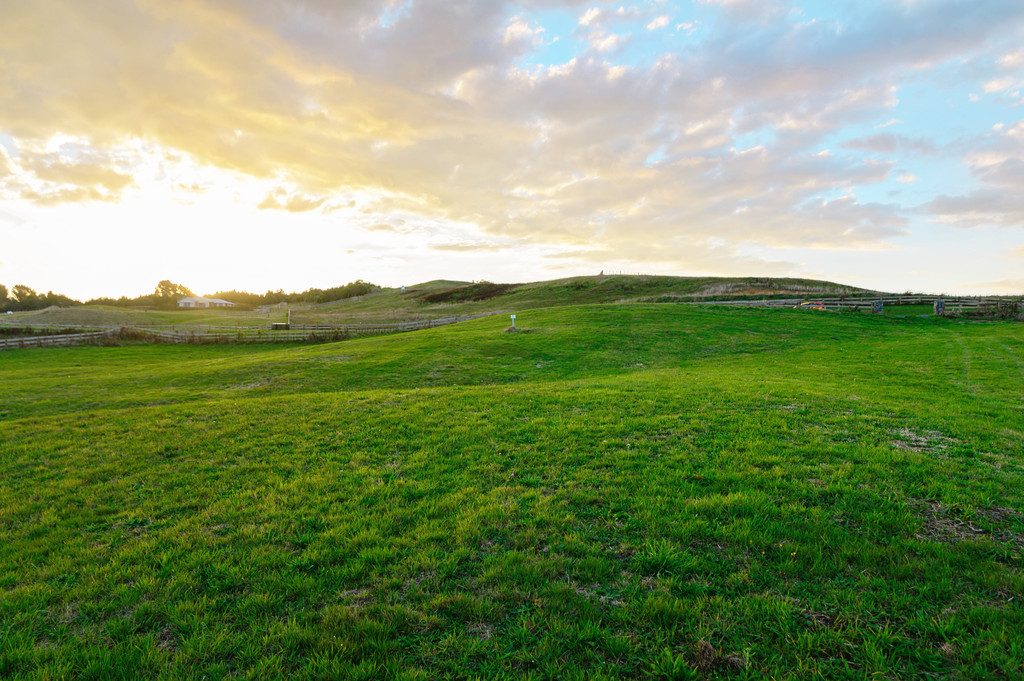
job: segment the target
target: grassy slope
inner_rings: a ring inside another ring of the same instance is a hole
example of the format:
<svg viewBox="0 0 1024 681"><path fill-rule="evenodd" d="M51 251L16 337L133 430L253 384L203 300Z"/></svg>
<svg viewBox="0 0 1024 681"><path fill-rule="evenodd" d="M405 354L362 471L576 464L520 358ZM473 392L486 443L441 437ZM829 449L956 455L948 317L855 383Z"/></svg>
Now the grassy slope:
<svg viewBox="0 0 1024 681"><path fill-rule="evenodd" d="M740 297L787 294L798 296L866 292L862 289L822 281L793 279L605 275L590 277L580 277L523 284L504 294L484 300L459 299L459 289L472 287L468 282L434 281L408 287L403 291L392 289L354 299L339 301L298 311L292 318L298 321L328 323L436 318L449 316L515 312L544 307L617 302L665 296L694 300L703 296ZM427 297L452 293L451 301L431 302Z"/></svg>
<svg viewBox="0 0 1024 681"><path fill-rule="evenodd" d="M0 383L0 477L0 675L15 677L157 677L420 678L490 676L567 678L636 677L832 678L1020 675L1024 624L1024 499L1020 445L1024 432L1024 337L1020 326L773 310L731 310L652 305L557 308L520 315L526 333L504 333L505 320L491 319L404 335L311 347L129 347L7 351Z"/></svg>

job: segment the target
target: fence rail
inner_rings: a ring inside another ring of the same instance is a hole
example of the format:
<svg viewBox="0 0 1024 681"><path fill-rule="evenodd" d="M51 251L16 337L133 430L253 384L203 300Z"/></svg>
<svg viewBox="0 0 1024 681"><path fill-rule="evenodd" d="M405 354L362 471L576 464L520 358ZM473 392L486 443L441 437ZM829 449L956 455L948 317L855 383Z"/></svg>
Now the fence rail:
<svg viewBox="0 0 1024 681"><path fill-rule="evenodd" d="M108 339L117 334L116 330L104 330L83 333L57 334L0 339L0 349L35 347L52 347L85 344Z"/></svg>
<svg viewBox="0 0 1024 681"><path fill-rule="evenodd" d="M58 325L30 325L0 321L0 328L14 328L31 335L0 340L0 350L8 348L43 347L82 344L113 338L148 340L152 342L200 344L239 343L285 343L328 342L363 336L391 334L437 327L492 315L476 315L397 323L330 325L292 325L287 331L263 328L224 326L152 326L140 325L104 327L62 324ZM73 330L73 333L59 333Z"/></svg>
<svg viewBox="0 0 1024 681"><path fill-rule="evenodd" d="M808 302L819 303L829 309L870 309L877 300L888 306L933 304L939 300L944 301L947 310L953 308L972 310L997 306L999 304L1016 303L1016 300L1000 298L963 298L932 296L889 296L887 297L868 297L862 298L840 297L816 298L811 297L779 299L743 300L689 301L703 305L718 305L752 307L792 307Z"/></svg>
<svg viewBox="0 0 1024 681"><path fill-rule="evenodd" d="M125 335L158 342L201 344L232 343L321 342L346 339L352 337L340 331L276 331L257 329L233 331L182 331L134 328L125 331Z"/></svg>

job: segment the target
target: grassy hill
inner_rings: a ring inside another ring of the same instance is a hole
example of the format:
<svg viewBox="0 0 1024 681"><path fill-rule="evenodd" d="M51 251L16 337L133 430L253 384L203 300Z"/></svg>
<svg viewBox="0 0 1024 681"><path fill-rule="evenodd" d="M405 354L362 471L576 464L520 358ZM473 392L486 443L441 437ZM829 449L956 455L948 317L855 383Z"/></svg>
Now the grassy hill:
<svg viewBox="0 0 1024 681"><path fill-rule="evenodd" d="M1024 336L1019 325L799 311L632 304L553 307L520 313L515 334L501 317L419 332L315 346L139 346L5 351L0 386L0 676L7 678L675 678L1012 678L1024 674L1024 460Z"/></svg>
<svg viewBox="0 0 1024 681"><path fill-rule="evenodd" d="M783 278L740 278L627 275L602 275L518 284L497 284L489 282L473 282L433 281L400 289L389 289L365 296L297 310L293 316L294 320L321 323L371 322L497 313L514 313L522 310L569 305L676 300L690 302L727 298L752 298L774 296L809 296L870 294L867 290L823 281Z"/></svg>

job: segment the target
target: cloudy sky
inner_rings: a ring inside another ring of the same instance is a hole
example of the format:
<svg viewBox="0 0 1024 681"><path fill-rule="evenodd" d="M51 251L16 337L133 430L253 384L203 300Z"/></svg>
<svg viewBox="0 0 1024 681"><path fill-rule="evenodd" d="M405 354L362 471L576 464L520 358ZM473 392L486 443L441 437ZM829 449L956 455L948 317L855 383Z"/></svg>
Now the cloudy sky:
<svg viewBox="0 0 1024 681"><path fill-rule="evenodd" d="M386 286L438 278L515 282L615 271L683 275L805 276L894 291L1024 294L1024 3L1019 0L646 0L613 3L565 0L0 0L0 281L79 297L140 295L167 278L200 291L322 288L361 278Z"/></svg>

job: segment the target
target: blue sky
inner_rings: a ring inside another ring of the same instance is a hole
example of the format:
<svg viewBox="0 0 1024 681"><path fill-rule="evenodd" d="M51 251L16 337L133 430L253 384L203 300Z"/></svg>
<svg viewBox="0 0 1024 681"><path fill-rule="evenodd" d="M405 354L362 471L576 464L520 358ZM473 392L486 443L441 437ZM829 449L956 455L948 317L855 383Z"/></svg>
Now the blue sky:
<svg viewBox="0 0 1024 681"><path fill-rule="evenodd" d="M166 277L201 291L329 286L360 278L391 286L438 278L522 281L610 271L689 275L811 276L884 290L1024 294L1024 5L1017 0L890 0L886 2L803 2L796 0L644 0L637 2L430 0L203 0L189 3L41 0L5 5L0 50L0 283L61 291L79 297L144 293Z"/></svg>

